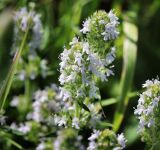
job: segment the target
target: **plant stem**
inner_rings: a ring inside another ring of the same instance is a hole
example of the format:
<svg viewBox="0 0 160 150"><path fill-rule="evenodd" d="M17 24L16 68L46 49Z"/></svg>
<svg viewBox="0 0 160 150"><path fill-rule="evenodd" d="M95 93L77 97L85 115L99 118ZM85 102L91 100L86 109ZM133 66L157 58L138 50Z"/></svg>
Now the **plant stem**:
<svg viewBox="0 0 160 150"><path fill-rule="evenodd" d="M8 95L13 81L14 74L15 74L19 59L20 59L22 52L23 49L27 38L28 32L29 29L27 29L25 33L24 37L22 41L19 49L16 53L13 59L12 65L11 66L9 70L9 72L3 85L0 91L0 98L2 102L0 110L0 114L1 112L3 115L4 111L3 108L4 106Z"/></svg>

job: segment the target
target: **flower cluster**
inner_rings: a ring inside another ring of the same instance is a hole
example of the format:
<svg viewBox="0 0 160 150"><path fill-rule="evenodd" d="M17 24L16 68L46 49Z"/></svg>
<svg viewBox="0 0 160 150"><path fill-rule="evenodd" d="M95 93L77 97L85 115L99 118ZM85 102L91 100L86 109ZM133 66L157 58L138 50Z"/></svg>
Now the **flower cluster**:
<svg viewBox="0 0 160 150"><path fill-rule="evenodd" d="M30 124L24 123L20 123L20 125L17 125L17 124L13 122L11 125L11 129L16 130L24 134L28 134L26 133L30 132L31 128Z"/></svg>
<svg viewBox="0 0 160 150"><path fill-rule="evenodd" d="M59 120L57 114L55 120L58 125L62 125L66 126L69 118L71 118L71 123L72 127L79 128L80 120L80 116L84 115L84 111L90 112L89 106L92 104L94 99L100 99L100 94L98 84L99 81L103 82L108 80L108 76L113 75L112 67L111 65L115 58L115 48L113 45L113 43L118 34L117 25L119 24L118 19L111 10L108 14L104 11L99 11L95 13L91 17L84 22L83 27L80 31L84 34L81 38L75 37L73 39L70 43L70 47L68 50L65 46L64 50L60 56L61 61L60 66L60 75L59 79L61 86L61 91L60 96L62 101L66 103L65 107L62 111L64 112L62 116L63 116L63 121ZM103 36L105 32L105 36L109 36L108 40ZM58 119L60 123L57 122Z"/></svg>
<svg viewBox="0 0 160 150"><path fill-rule="evenodd" d="M55 113L59 111L64 107L66 107L62 100L59 99L59 88L54 84L50 87L46 87L45 89L36 91L33 97L34 100L32 104L32 110L27 116L27 121L18 124L14 122L11 124L11 128L14 132L17 131L21 133L25 136L25 139L29 139L30 141L38 143L35 149L38 150L51 149L57 150L66 149L70 149L71 143L73 149L83 150L87 149L88 150L107 149L122 150L125 146L126 141L123 134L116 136L114 132L108 129L102 131L94 130L92 134L88 139L89 140L88 147L84 141L85 137L83 137L84 135L80 133L77 133L77 130L70 128L62 128L57 130L53 124L51 120L52 120L51 113ZM101 117L97 112L95 105L91 104L87 106L90 109L92 117L91 116L90 124L94 124ZM66 125L68 124L66 116L57 116L57 119L55 116L55 123L57 121L58 126ZM77 129L79 129L79 120L77 121L75 117L72 121L72 126ZM11 103L14 107L18 105L20 100L16 95ZM87 114L84 110L82 119L81 117L82 122L86 125L87 121L86 120ZM49 132L54 133L54 137L50 136L44 137ZM35 140L36 137L36 142Z"/></svg>
<svg viewBox="0 0 160 150"><path fill-rule="evenodd" d="M119 23L118 18L114 13L112 10L107 14L105 11L98 11L96 12L89 18L83 23L83 27L80 31L85 35L88 42L89 43L92 50L93 51L103 55L109 53L110 48L114 45L113 44L114 41L118 36L119 35L118 28ZM107 41L107 45L106 43Z"/></svg>
<svg viewBox="0 0 160 150"><path fill-rule="evenodd" d="M24 32L29 31L31 30L32 34L31 39L29 43L29 45L30 49L34 49L39 48L42 36L42 24L40 19L40 15L38 14L33 10L28 11L26 7L22 8L19 11L15 12L14 20L15 24L14 33L15 31L15 37L14 46L17 46L21 40L22 35L23 37Z"/></svg>
<svg viewBox="0 0 160 150"><path fill-rule="evenodd" d="M106 129L103 131L94 130L92 134L88 139L89 140L89 144L87 150L95 150L99 149L104 150L111 150L109 149L117 150L121 150L125 148L127 140L126 142L126 138L125 140L123 133L120 134L116 136L114 132L108 129Z"/></svg>
<svg viewBox="0 0 160 150"><path fill-rule="evenodd" d="M48 64L47 60L43 59L42 60L39 56L30 54L28 57L29 58L24 59L22 57L20 60L17 68L16 79L16 80L21 81L23 81L27 79L34 80L39 76L42 76L40 77L45 78L51 73L49 67L48 68ZM26 59L29 60L26 63Z"/></svg>
<svg viewBox="0 0 160 150"><path fill-rule="evenodd" d="M41 49L42 34L43 32L42 23L40 19L40 15L35 12L33 8L31 8L27 9L25 6L23 9L22 7L19 11L15 12L14 21L14 41L12 47L12 54L14 54L19 48L19 46L21 42L24 37L25 32L28 32L27 38L25 42L21 57L18 65L16 74L17 74L16 78L17 80L15 81L23 81L27 79L33 80L37 78L39 75L43 77L44 78L53 73L49 70L49 69L47 60L45 59L40 58L37 53L37 49Z"/></svg>
<svg viewBox="0 0 160 150"><path fill-rule="evenodd" d="M134 112L137 117L139 120L139 126L138 131L142 137L142 140L147 142L149 144L153 145L156 143L156 139L158 142L160 138L159 134L160 126L159 122L160 118L159 114L160 112L159 108L160 106L160 82L158 79L154 79L152 80L147 80L144 85L143 83L143 88L145 88L145 90L141 95L140 93L140 98L139 98L137 107Z"/></svg>
<svg viewBox="0 0 160 150"><path fill-rule="evenodd" d="M72 129L62 129L64 130L60 130L57 132L57 136L55 140L54 141L53 146L54 144L53 148L54 150L69 149L70 149L71 144L72 145L72 149L85 150L85 147L83 143L82 142L83 137L80 135L77 136L76 132Z"/></svg>
<svg viewBox="0 0 160 150"><path fill-rule="evenodd" d="M56 112L60 110L60 102L59 104L57 97L56 99L57 94L57 90L58 88L54 85L50 86L52 87L47 87L43 90L39 90L35 92L34 97L34 102L32 104L32 110L29 114L28 112L27 119L30 120L34 120L36 122L51 123L50 120L51 114Z"/></svg>
<svg viewBox="0 0 160 150"><path fill-rule="evenodd" d="M20 94L14 97L10 104L11 119L7 121L5 116L0 116L0 125L2 125L2 137L6 131L6 137L9 137L6 145L10 145L13 144L18 147L19 139L18 137L23 138L21 143L25 145L24 147L29 149L44 150L64 150L68 149L87 150L107 150L105 149L121 150L125 148L126 144L126 140L123 134L116 135L113 131L107 128L104 119L103 121L101 110L103 109L100 103L96 102L101 99L99 83L102 82L107 82L110 76L114 74L112 69L113 65L112 64L116 56L116 50L114 46L114 42L119 35L118 28L119 22L117 17L112 10L108 14L104 11L97 11L89 18L84 21L79 36L75 36L68 46L64 47L64 51L60 55L60 72L59 81L61 87L58 87L54 84L44 88L45 83L50 81L50 79L45 80L47 82L40 83L34 81L39 81L52 73L49 68L47 60L43 59L39 56L41 47L42 36L42 25L39 14L34 11L33 6L23 8L16 12L14 20L15 25L14 32L15 36L14 43L12 48L14 53L20 45L22 51L19 54L18 65L15 65L16 71L13 87L13 93ZM13 133L18 136L10 140L10 136ZM46 26L46 31L50 32L50 27ZM48 39L42 45L48 45ZM93 130L89 138L88 133ZM47 32L44 39L48 37ZM16 115L18 113L21 115Z"/></svg>
<svg viewBox="0 0 160 150"><path fill-rule="evenodd" d="M52 113L54 114L64 107L63 103L61 104L62 101L60 101L59 96L59 91L58 87L54 84L52 84L52 85L42 90L37 90L33 96L34 101L32 102L31 107L31 112L27 113L27 117L23 123L13 122L10 126L10 127L12 131L24 136L28 140L36 143L36 150L42 150L47 149L54 150L69 149L71 144L73 149L84 150L86 149L84 144L82 141L82 135L76 133L78 132L72 128L67 128L57 129L57 128L53 123ZM22 107L20 104L22 105L22 100L20 96L15 96L11 102L12 106L17 108ZM58 120L59 126L64 125L65 121L61 117L59 122ZM45 136L49 133L54 133L54 137L52 136ZM93 109L94 109L93 106L89 106ZM76 126L76 119L74 122Z"/></svg>

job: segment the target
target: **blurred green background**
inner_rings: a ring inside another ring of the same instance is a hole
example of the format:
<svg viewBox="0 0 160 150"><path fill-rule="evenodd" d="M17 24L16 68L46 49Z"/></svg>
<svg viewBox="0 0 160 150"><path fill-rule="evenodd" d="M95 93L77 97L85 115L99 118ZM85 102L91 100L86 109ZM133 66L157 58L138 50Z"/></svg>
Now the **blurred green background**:
<svg viewBox="0 0 160 150"><path fill-rule="evenodd" d="M136 67L132 89L138 94L139 90L141 90L141 85L146 81L144 80L155 78L160 75L160 4L160 0L31 0L0 0L0 87L5 78L12 60L12 56L10 54L13 41L13 30L12 15L14 14L14 10L24 6L30 2L36 2L35 10L41 15L44 31L41 49L38 53L41 57L47 59L49 66L53 72L48 78L44 80L40 77L36 79L36 86L42 87L51 83L58 83L58 79L59 73L58 69L60 60L58 58L59 54L63 51L63 46L68 46L68 44L72 39L75 34L79 34L79 30L81 27L82 21L96 11L102 9L108 12L110 9L114 9L116 13L120 18L121 25L125 19L131 20L138 28L138 41L137 45L138 49ZM111 77L108 83L104 85L101 85L101 90L102 98L107 98L117 96L119 91L118 84L121 76L123 49L123 31L121 26L120 28L121 37L116 41L117 53L117 57L114 68L115 76ZM134 107L136 107L138 96L135 96L129 103L123 123L120 130L125 132L129 141L129 145L128 149L143 149L144 145L137 136L136 131L137 125L137 121L133 115ZM112 120L113 116L112 113L116 106L112 105L113 106L104 108L108 118ZM23 89L16 91L14 87L10 94L10 97Z"/></svg>

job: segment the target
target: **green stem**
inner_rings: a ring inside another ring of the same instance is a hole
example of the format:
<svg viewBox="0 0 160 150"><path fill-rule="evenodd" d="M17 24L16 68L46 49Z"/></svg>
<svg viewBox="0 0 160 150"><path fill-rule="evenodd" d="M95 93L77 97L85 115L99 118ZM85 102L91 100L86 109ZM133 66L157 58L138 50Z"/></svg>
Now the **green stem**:
<svg viewBox="0 0 160 150"><path fill-rule="evenodd" d="M19 59L20 59L22 52L23 49L27 38L28 32L29 29L26 30L26 31L23 39L19 49L16 53L13 59L13 62L9 70L9 72L5 81L0 91L0 98L2 102L0 110L0 113L4 113L4 110L3 109L8 95L13 81L14 74L15 74Z"/></svg>

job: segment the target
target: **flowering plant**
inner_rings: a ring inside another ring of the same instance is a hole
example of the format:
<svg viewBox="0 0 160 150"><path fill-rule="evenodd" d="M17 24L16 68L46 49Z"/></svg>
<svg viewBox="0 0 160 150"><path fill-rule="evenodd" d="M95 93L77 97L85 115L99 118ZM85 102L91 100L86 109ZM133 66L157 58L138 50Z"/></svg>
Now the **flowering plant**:
<svg viewBox="0 0 160 150"><path fill-rule="evenodd" d="M5 11L0 15L0 42L6 38L1 36L6 33L7 42L0 44L0 64L0 68L6 68L1 72L0 81L4 80L0 86L0 144L1 149L24 149L47 150L115 150L129 149L136 144L139 134L142 141L146 143L146 149L158 150L160 145L159 128L159 117L160 83L159 79L147 80L143 86L143 91L138 101L138 104L133 113L134 101L129 99L136 99L137 91L132 91L133 80L136 64L137 53L138 29L137 14L134 12L126 12L116 7L116 10L105 11L105 10L92 11L93 3L98 7L98 0L93 1L85 0L78 0L71 3L71 0L54 1L54 3L50 0L42 0L37 3L26 1L11 2L15 6L8 9L9 1L0 2L0 13L3 6ZM8 55L13 58L9 70L3 53L4 48L9 49ZM121 69L121 59L123 59L121 80L119 85L119 76ZM85 15L90 16L83 20L81 28L78 26ZM135 85L133 89L136 90L137 84L135 78ZM140 122L136 122L136 116ZM107 10L111 9L108 4ZM115 2L114 6L118 6ZM89 15L94 11L93 15ZM1 60L5 60L3 64ZM5 78L6 72L8 72Z"/></svg>
<svg viewBox="0 0 160 150"><path fill-rule="evenodd" d="M142 140L146 142L147 144L148 149L156 149L158 148L160 143L158 142L159 140L159 110L160 92L160 82L158 79L154 79L152 80L147 80L144 85L143 83L143 88L145 88L145 90L141 95L140 93L140 97L138 101L137 109L135 109L135 114L139 120L139 126L138 131L142 138Z"/></svg>

